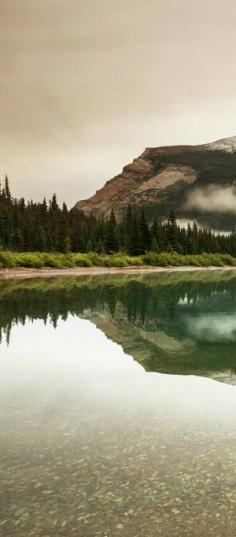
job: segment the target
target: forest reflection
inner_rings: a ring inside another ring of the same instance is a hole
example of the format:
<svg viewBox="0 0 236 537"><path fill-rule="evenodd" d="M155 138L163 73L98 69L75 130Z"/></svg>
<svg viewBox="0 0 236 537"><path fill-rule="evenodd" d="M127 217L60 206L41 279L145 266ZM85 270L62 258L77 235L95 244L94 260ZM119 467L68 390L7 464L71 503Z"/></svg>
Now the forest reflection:
<svg viewBox="0 0 236 537"><path fill-rule="evenodd" d="M131 355L144 366L146 370L185 374L202 374L233 382L236 371L235 343L236 339L236 323L234 319L236 311L236 277L233 271L195 272L191 273L169 273L142 275L124 275L77 277L43 278L24 280L9 280L0 282L0 333L9 343L12 325L19 323L23 325L28 320L40 319L56 327L59 319L66 320L69 314L91 320L111 339L122 345L125 352Z"/></svg>

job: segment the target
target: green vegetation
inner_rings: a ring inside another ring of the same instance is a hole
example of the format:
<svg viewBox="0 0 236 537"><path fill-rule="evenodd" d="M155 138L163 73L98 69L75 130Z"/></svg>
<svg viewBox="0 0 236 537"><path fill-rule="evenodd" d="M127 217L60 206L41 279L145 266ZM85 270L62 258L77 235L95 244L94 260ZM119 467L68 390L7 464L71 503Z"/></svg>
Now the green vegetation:
<svg viewBox="0 0 236 537"><path fill-rule="evenodd" d="M120 268L127 267L142 267L146 266L167 267L189 266L202 267L214 266L218 267L229 266L236 266L236 258L229 255L219 254L184 255L173 253L160 253L150 252L141 256L130 256L120 253L109 255L98 254L93 252L87 253L70 253L66 254L60 253L26 252L0 251L0 268L26 267L31 268L38 268L49 267L53 268L80 267L116 267Z"/></svg>
<svg viewBox="0 0 236 537"><path fill-rule="evenodd" d="M186 264L186 259L181 260L179 255L188 256L187 264L207 265L212 264L235 264L229 259L221 259L217 256L209 262L205 254L221 254L236 257L236 232L226 235L216 234L209 230L198 228L196 224L190 225L186 229L178 226L173 211L166 221L161 221L157 214L152 221L147 221L144 208L128 207L125 218L118 222L112 208L109 219L97 218L93 215L87 216L76 209L68 210L65 202L60 208L55 193L49 202L36 203L32 201L27 204L23 198L18 200L12 197L7 176L2 188L0 184L0 248L4 251L27 252L27 256L20 253L20 257L7 254L7 259L3 256L1 261L3 266L10 263L26 266L71 266L82 265L89 266L93 265L124 266L144 263L164 266ZM31 252L45 252L44 257ZM72 251L77 257L69 256ZM135 260L131 260L130 256L135 256ZM196 254L202 257L195 258ZM56 253L61 252L61 257Z"/></svg>

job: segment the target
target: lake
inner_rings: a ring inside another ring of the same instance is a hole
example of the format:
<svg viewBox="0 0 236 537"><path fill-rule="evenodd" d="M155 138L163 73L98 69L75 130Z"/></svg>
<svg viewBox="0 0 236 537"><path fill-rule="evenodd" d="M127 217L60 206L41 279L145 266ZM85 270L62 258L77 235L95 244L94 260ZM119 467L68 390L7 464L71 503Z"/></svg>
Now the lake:
<svg viewBox="0 0 236 537"><path fill-rule="evenodd" d="M4 537L78 537L210 537L234 537L236 529L236 275L234 271L216 271L211 272L173 273L54 278L0 281L0 535Z"/></svg>

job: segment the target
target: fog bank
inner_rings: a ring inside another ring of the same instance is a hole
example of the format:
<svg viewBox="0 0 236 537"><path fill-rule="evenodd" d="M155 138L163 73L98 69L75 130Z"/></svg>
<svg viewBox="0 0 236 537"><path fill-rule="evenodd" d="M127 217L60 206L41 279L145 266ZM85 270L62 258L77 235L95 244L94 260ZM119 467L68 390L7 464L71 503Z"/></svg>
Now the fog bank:
<svg viewBox="0 0 236 537"><path fill-rule="evenodd" d="M228 186L224 187L215 185L211 185L204 188L199 188L195 190L189 196L186 205L186 209L197 209L203 212L213 213L212 212L236 214L236 186Z"/></svg>

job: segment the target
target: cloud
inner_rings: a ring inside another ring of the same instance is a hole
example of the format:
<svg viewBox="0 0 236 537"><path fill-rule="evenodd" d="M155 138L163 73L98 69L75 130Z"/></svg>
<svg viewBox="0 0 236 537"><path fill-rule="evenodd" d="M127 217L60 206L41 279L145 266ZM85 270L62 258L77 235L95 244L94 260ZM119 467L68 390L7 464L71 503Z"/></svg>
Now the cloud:
<svg viewBox="0 0 236 537"><path fill-rule="evenodd" d="M207 186L209 187L195 189L189 196L186 204L186 208L191 209L197 209L203 212L213 213L212 212L224 213L228 212L229 213L236 214L236 186L229 186L225 187L214 185Z"/></svg>

